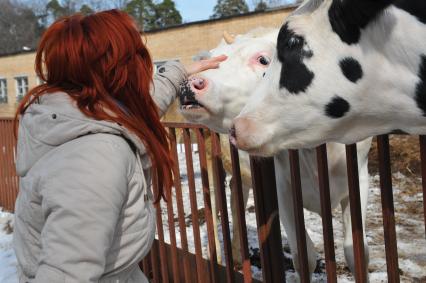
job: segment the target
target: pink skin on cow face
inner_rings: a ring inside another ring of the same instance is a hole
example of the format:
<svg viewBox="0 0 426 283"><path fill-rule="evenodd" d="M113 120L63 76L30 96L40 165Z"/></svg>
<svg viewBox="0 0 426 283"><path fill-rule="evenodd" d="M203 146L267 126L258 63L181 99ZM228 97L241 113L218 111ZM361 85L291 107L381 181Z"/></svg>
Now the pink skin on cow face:
<svg viewBox="0 0 426 283"><path fill-rule="evenodd" d="M253 71L254 69L260 67L265 69L268 67L271 60L270 58L270 54L268 52L262 51L263 52L258 52L252 56L249 60L248 65Z"/></svg>
<svg viewBox="0 0 426 283"><path fill-rule="evenodd" d="M263 52L259 52L255 53L252 57L251 56L248 62L248 66L253 70L260 67L264 69L266 69L268 66L270 62L270 56L268 52L262 51ZM197 95L201 95L207 91L208 90L209 80L199 75L195 75L189 78L189 83L192 91Z"/></svg>
<svg viewBox="0 0 426 283"><path fill-rule="evenodd" d="M206 91L209 83L208 84L208 80L199 76L194 76L189 78L189 83L193 92L197 94L200 94Z"/></svg>

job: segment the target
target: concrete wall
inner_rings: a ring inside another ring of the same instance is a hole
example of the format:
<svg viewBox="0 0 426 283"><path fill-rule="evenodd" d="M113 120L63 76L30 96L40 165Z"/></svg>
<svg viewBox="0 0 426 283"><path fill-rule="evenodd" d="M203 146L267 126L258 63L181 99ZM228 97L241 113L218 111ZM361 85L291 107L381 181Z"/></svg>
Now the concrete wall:
<svg viewBox="0 0 426 283"><path fill-rule="evenodd" d="M178 60L185 64L191 64L193 56L202 51L209 50L217 46L222 38L223 31L226 30L230 33L235 34L241 34L251 30L257 27L280 27L283 21L294 8L289 7L260 13L256 13L219 20L199 22L161 30L149 32L143 36L151 53L154 62L173 60ZM6 78L8 89L8 104L0 104L0 117L9 117L13 115L16 108L16 84L15 77L20 76L27 76L30 89L38 84L34 69L35 52L0 57L0 78ZM176 105L174 105L166 116L166 120L171 121L181 121L184 119L176 112Z"/></svg>

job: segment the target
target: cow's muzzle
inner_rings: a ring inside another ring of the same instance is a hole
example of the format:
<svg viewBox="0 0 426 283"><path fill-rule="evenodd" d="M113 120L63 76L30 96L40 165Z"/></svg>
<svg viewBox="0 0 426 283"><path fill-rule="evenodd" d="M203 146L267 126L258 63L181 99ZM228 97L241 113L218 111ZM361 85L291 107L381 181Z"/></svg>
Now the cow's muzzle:
<svg viewBox="0 0 426 283"><path fill-rule="evenodd" d="M188 110L186 109L191 109L202 108L203 106L196 98L197 93L201 91L205 88L206 84L204 79L198 78L190 78L189 80L185 80L181 85L180 87L179 102L180 100L181 109Z"/></svg>

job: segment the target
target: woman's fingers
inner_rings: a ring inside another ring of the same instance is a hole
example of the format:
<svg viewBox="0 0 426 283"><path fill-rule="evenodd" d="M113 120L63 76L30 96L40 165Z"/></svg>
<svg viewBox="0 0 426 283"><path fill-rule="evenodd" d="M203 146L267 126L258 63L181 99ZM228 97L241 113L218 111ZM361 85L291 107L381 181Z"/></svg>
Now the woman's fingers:
<svg viewBox="0 0 426 283"><path fill-rule="evenodd" d="M208 64L209 68L218 68L220 64L221 63L226 60L227 60L228 57L225 55L219 55L221 56L214 57L209 60L206 60Z"/></svg>
<svg viewBox="0 0 426 283"><path fill-rule="evenodd" d="M209 69L217 69L221 63L227 59L228 57L225 55L222 55L218 56L203 60L196 62L192 64L186 68L188 75L192 75Z"/></svg>

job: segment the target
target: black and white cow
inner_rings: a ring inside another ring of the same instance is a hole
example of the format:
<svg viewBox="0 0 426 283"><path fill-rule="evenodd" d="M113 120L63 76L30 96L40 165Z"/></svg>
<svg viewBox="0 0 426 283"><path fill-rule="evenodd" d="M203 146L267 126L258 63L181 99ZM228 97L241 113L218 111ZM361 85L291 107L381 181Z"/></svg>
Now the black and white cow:
<svg viewBox="0 0 426 283"><path fill-rule="evenodd" d="M264 79L254 91L249 102L234 121L233 142L240 148L259 155L271 155L285 148L313 147L326 142L352 143L374 135L386 133L398 129L411 134L426 134L426 0L310 0L304 2L286 21L279 32L277 44L277 52Z"/></svg>
<svg viewBox="0 0 426 283"><path fill-rule="evenodd" d="M203 124L220 133L227 133L231 127L232 121L243 108L248 100L253 89L262 81L264 73L268 70L271 60L274 56L278 29L268 29L258 28L244 35L239 35L234 38L228 38L211 51L212 57L224 54L229 57L218 69L208 70L190 77L188 83L183 85L180 96L181 112L189 121ZM355 270L349 201L349 193L347 180L345 146L337 143L327 143L330 184L330 195L331 205L333 209L340 205L342 210L345 258L350 269ZM285 229L296 271L299 272L296 226L294 212L293 193L291 189L291 176L288 151L284 150L278 153L274 157L277 187L277 195L280 219ZM316 151L312 149L304 149L299 151L303 200L303 207L310 211L321 214L320 197L320 190L318 186L318 171L316 160ZM371 143L371 137L357 143L360 184L360 196L362 211L363 224L365 224L369 189L368 176L368 154ZM308 232L306 233L309 270L312 274L317 264L317 253ZM240 165L243 172L250 172L250 163L248 154L240 151ZM238 229L234 229L232 242L233 256L239 256L239 244ZM251 181L250 175L247 182L243 177L243 194L246 205ZM237 219L237 212L234 200L235 195L231 193L231 204L234 227ZM368 263L368 251L367 240L364 233L366 263ZM229 143L225 148L224 153L229 147ZM220 142L227 140L225 136Z"/></svg>

